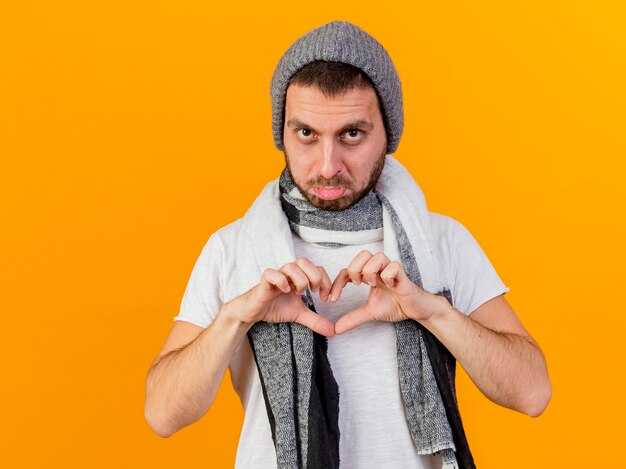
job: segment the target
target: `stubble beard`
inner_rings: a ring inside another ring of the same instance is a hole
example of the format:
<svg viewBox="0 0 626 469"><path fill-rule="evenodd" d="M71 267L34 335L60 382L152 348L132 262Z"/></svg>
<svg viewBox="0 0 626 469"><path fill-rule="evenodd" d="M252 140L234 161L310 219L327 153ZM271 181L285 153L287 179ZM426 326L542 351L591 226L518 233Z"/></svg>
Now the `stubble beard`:
<svg viewBox="0 0 626 469"><path fill-rule="evenodd" d="M373 189L383 171L386 155L386 141L384 149L374 164L371 171L367 185L362 190L355 190L353 184L343 178L343 176L336 175L329 179L325 179L321 175L307 182L305 187L303 187L295 181L289 163L289 158L285 149L284 151L285 161L288 170L292 176L292 180L309 203L315 207L323 210L334 211L341 211L357 203ZM333 200L328 200L320 198L314 194L310 194L306 189L314 186L325 187L345 187L350 190L350 194L341 197Z"/></svg>

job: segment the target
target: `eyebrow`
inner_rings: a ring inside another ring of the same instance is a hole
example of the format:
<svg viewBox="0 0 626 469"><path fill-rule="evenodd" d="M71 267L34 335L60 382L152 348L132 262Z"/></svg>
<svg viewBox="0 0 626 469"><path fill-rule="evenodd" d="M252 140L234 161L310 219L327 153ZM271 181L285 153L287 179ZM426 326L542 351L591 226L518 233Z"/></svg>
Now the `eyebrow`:
<svg viewBox="0 0 626 469"><path fill-rule="evenodd" d="M340 129L339 133L342 133L347 130L355 128L364 128L369 131L373 129L374 125L370 122L364 119L361 119L351 122L350 122L345 125ZM296 118L293 118L288 120L286 125L289 127L301 127L313 130L313 131L318 132L307 124L303 122Z"/></svg>

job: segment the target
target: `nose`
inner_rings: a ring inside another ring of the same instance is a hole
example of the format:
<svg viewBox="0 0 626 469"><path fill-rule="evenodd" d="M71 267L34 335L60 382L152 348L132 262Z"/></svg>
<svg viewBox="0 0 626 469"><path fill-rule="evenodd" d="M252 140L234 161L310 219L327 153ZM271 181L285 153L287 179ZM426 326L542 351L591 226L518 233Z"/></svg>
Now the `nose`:
<svg viewBox="0 0 626 469"><path fill-rule="evenodd" d="M341 151L333 141L327 139L322 146L322 152L319 170L319 174L328 180L343 169L343 161L341 155Z"/></svg>

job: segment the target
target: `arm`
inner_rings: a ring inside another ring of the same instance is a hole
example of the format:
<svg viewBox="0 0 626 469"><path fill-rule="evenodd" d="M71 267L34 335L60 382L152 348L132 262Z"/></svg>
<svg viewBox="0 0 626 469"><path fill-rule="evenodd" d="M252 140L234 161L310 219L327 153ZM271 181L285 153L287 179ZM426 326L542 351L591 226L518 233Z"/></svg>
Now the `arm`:
<svg viewBox="0 0 626 469"><path fill-rule="evenodd" d="M476 385L489 399L496 403L532 416L540 416L551 398L551 386L547 371L545 359L538 345L526 331L510 306L503 296L496 297L480 306L468 317L452 307L445 297L425 291L409 279L398 261L391 261L382 253L373 254L362 250L352 261L349 266L340 272L331 289L331 301L336 301L347 282L358 284L364 282L372 287L366 303L340 318L335 325L335 333L341 334L371 320L396 321L411 319L419 322L438 338L458 360Z"/></svg>
<svg viewBox="0 0 626 469"><path fill-rule="evenodd" d="M161 436L167 437L197 420L206 413L214 399L228 365L239 344L250 328L258 321L277 322L298 322L325 336L334 335L334 325L326 319L307 308L302 302L301 295L309 284L312 292L319 291L323 302L327 300L331 285L330 279L323 268L315 265L307 259L302 258L283 266L280 270L266 269L257 285L238 297L223 305L215 320L203 332L199 326L179 321L175 324L163 349L148 372L146 387L145 417L150 426Z"/></svg>
<svg viewBox="0 0 626 469"><path fill-rule="evenodd" d="M190 323L176 322L168 339L169 344L180 342L182 338L197 335L191 342L178 348L172 348L168 343L148 372L146 387L145 417L150 426L162 437L169 437L181 428L194 422L207 412L214 399L232 356L251 325L240 322L227 311L227 303L208 328L204 329Z"/></svg>
<svg viewBox="0 0 626 469"><path fill-rule="evenodd" d="M421 324L437 337L457 359L472 380L485 396L497 404L519 411L533 417L540 416L550 401L552 391L545 358L539 346L526 331L505 298L501 295L483 304L467 317L452 307L445 298L441 301L442 307L428 319L420 320Z"/></svg>

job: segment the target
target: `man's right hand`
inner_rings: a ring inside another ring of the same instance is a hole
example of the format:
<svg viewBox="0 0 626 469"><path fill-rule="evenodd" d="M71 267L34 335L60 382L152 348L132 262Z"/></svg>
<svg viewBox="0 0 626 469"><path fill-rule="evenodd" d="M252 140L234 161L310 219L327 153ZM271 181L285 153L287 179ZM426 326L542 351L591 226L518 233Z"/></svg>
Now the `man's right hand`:
<svg viewBox="0 0 626 469"><path fill-rule="evenodd" d="M212 404L227 367L242 339L253 324L258 321L275 322L297 322L324 336L334 336L334 324L307 308L303 303L300 295L309 285L312 292L318 292L322 301L328 301L332 284L325 270L304 257L283 266L279 270L267 269L263 272L260 282L245 293L224 304L216 318L206 329L184 321L177 321L166 344L150 369L147 379L145 412L146 420L159 435L166 437L200 418Z"/></svg>
<svg viewBox="0 0 626 469"><path fill-rule="evenodd" d="M295 261L286 264L277 270L269 268L264 271L259 283L242 295L232 300L228 305L231 315L245 324L252 325L258 321L273 322L297 322L322 335L329 337L334 335L334 324L305 306L300 296L310 284L311 293L319 291L320 299L324 302L328 300L332 284L328 275L323 267L314 265L308 258L300 258Z"/></svg>

